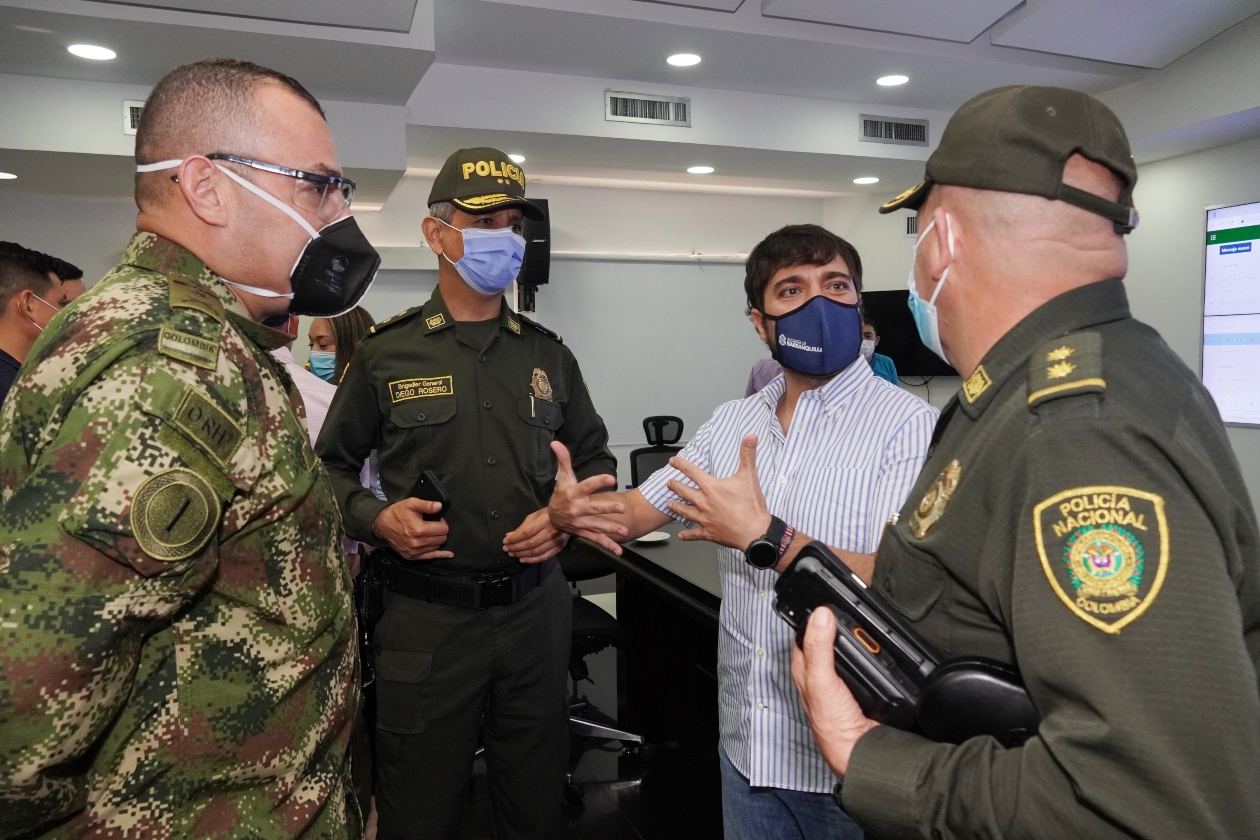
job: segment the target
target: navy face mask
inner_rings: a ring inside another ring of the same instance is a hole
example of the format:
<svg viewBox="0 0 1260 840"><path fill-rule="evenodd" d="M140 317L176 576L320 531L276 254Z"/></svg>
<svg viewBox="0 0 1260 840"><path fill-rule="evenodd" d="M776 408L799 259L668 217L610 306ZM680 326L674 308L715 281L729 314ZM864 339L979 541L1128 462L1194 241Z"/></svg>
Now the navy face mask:
<svg viewBox="0 0 1260 840"><path fill-rule="evenodd" d="M861 343L861 320L857 305L838 302L824 295L818 295L796 309L778 316L762 315L774 324L772 355L784 367L801 374L812 376L830 376L846 368L859 356Z"/></svg>

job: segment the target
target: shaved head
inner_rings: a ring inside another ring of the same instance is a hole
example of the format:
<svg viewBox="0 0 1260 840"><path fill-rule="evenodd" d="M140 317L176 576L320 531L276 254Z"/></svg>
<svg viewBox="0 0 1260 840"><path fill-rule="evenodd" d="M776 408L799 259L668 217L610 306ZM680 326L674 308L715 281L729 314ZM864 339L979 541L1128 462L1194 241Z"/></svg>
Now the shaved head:
<svg viewBox="0 0 1260 840"><path fill-rule="evenodd" d="M261 85L277 85L304 99L322 117L323 111L317 100L296 80L284 74L249 62L226 58L212 58L178 67L161 80L147 99L137 131L136 162L142 164L184 158L190 155L224 152L246 156L256 154L258 127L255 93ZM160 201L159 186L171 173L157 172L136 174L136 201L140 207Z"/></svg>

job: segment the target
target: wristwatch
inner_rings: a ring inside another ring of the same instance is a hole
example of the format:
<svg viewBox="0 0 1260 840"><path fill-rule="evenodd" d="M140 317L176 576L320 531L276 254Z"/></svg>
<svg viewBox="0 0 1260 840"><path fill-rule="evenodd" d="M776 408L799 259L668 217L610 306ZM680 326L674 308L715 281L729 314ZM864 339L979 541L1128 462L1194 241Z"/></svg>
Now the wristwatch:
<svg viewBox="0 0 1260 840"><path fill-rule="evenodd" d="M796 530L777 516L772 516L767 532L761 537L753 541L745 550L746 560L751 566L760 569L772 569L784 555L791 543Z"/></svg>

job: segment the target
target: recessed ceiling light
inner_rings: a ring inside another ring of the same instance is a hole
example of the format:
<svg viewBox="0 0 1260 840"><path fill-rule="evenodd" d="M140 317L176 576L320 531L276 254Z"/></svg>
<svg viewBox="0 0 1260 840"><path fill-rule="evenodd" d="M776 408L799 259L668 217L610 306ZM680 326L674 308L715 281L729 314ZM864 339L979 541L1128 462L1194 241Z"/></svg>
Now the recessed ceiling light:
<svg viewBox="0 0 1260 840"><path fill-rule="evenodd" d="M699 166L688 167L687 172L691 174L709 174L714 172L714 167L701 165Z"/></svg>
<svg viewBox="0 0 1260 840"><path fill-rule="evenodd" d="M701 62L701 57L697 55L688 53L682 53L669 56L666 61L672 66L685 67L697 65Z"/></svg>
<svg viewBox="0 0 1260 840"><path fill-rule="evenodd" d="M0 171L0 180L12 180L18 178L15 174L7 172Z"/></svg>
<svg viewBox="0 0 1260 840"><path fill-rule="evenodd" d="M874 184L879 182L879 177L865 176L854 179L853 183L859 185L865 185Z"/></svg>
<svg viewBox="0 0 1260 840"><path fill-rule="evenodd" d="M508 157L515 163L519 164L524 162L526 158L522 155L518 154L509 154Z"/></svg>
<svg viewBox="0 0 1260 840"><path fill-rule="evenodd" d="M897 86L902 85L908 82L909 78L904 75L888 75L877 79L877 84L881 86Z"/></svg>
<svg viewBox="0 0 1260 840"><path fill-rule="evenodd" d="M96 60L110 60L115 58L116 54L114 51L104 47L86 44L74 44L67 48L70 53L76 56L87 59Z"/></svg>

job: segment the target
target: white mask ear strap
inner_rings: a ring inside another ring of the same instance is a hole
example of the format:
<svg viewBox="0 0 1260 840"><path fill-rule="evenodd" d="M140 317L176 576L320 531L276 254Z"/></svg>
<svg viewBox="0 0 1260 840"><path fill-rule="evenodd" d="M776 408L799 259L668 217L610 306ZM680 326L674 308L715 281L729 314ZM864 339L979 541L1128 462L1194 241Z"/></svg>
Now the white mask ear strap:
<svg viewBox="0 0 1260 840"><path fill-rule="evenodd" d="M319 237L319 232L299 214L284 202L242 177L220 165L216 164L217 168L246 189L250 191L288 215L304 229L312 239Z"/></svg>

